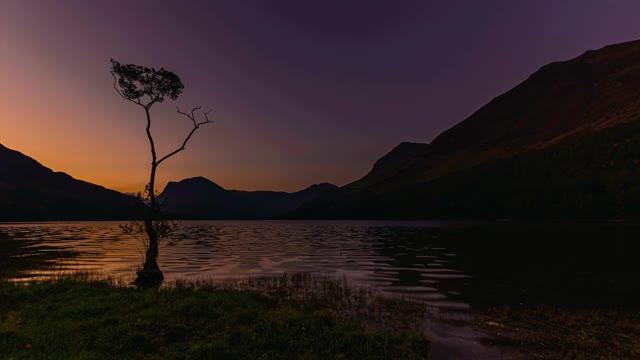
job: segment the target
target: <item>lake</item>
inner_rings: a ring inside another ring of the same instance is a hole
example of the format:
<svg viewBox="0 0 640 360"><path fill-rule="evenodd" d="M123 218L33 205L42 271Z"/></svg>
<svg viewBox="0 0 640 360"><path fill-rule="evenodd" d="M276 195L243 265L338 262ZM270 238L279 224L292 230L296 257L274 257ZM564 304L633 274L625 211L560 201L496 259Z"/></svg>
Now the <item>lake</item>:
<svg viewBox="0 0 640 360"><path fill-rule="evenodd" d="M331 273L356 285L375 287L387 295L422 301L443 309L456 309L516 302L555 302L574 305L617 305L638 301L640 289L640 226L635 224L603 223L415 222L369 221L182 221L175 237L162 243L159 262L166 279L222 279L251 277L288 272L314 272ZM51 254L51 270L26 270L19 276L21 280L83 269L133 279L136 269L142 262L141 245L136 239L123 235L118 222L51 222L0 224L0 231L27 243L31 252Z"/></svg>

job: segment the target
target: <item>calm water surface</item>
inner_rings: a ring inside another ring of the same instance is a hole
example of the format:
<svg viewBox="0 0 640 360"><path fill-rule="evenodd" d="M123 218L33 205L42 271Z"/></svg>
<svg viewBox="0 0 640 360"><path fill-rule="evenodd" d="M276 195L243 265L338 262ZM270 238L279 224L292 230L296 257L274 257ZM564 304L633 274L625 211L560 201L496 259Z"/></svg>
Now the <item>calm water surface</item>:
<svg viewBox="0 0 640 360"><path fill-rule="evenodd" d="M346 278L359 285L373 286L387 293L428 301L436 305L455 307L467 307L466 303L460 299L460 289L471 276L456 268L451 260L457 255L444 247L436 246L430 241L429 228L443 226L434 223L366 222L236 221L183 221L179 232L173 239L162 244L159 260L167 280L208 278L217 279L238 278L288 272L323 272ZM56 259L51 271L27 271L21 277L45 276L62 271L88 269L115 275L133 276L142 259L140 243L134 238L123 235L118 222L70 222L66 223L29 223L0 225L0 230L15 238L29 241L30 246L41 252L73 252L75 257ZM415 241L416 235L420 235L421 241Z"/></svg>
<svg viewBox="0 0 640 360"><path fill-rule="evenodd" d="M639 248L638 226L623 225L520 225L424 222L306 221L183 221L176 237L161 244L160 265L167 279L216 279L239 278L287 272L323 272L346 278L355 284L376 287L386 294L424 301L442 308L463 309L478 299L491 298L487 294L499 293L499 299L508 298L514 301L535 297L535 293L559 293L547 290L549 286L565 290L575 285L578 291L586 291L593 298L616 298L637 292L640 286L636 255ZM57 223L34 223L0 224L0 230L17 239L26 241L34 251L52 253L52 269L43 271L30 270L20 275L23 279L82 269L91 270L132 279L142 261L141 246L136 239L123 235L118 222L61 222Z"/></svg>

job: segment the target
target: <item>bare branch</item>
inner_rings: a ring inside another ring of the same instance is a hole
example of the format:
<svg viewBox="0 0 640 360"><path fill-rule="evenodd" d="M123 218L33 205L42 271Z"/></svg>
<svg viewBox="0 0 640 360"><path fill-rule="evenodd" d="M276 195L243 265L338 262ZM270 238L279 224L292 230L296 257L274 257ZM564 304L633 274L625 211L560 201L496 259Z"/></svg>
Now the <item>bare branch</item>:
<svg viewBox="0 0 640 360"><path fill-rule="evenodd" d="M194 113L195 111L200 109L202 107L200 106L196 107L191 110L190 114L183 112L176 106L177 110L178 113L183 115L190 119L194 125L195 126L197 126Z"/></svg>
<svg viewBox="0 0 640 360"><path fill-rule="evenodd" d="M198 125L202 125L208 123L213 123L213 121L209 119L208 114L212 112L213 110L214 109L210 109L209 111L203 112L204 116L206 120L206 121L203 122L198 124Z"/></svg>
<svg viewBox="0 0 640 360"><path fill-rule="evenodd" d="M197 129L201 126L210 123L214 123L209 119L208 115L212 110L207 111L203 113L206 120L201 122L196 122L195 111L199 110L202 107L198 106L200 107L193 108L190 113L182 112L177 106L177 112L185 116L193 122L194 126L185 139L180 147L166 155L156 162L157 166L165 160L178 153L186 149L186 146L188 142Z"/></svg>

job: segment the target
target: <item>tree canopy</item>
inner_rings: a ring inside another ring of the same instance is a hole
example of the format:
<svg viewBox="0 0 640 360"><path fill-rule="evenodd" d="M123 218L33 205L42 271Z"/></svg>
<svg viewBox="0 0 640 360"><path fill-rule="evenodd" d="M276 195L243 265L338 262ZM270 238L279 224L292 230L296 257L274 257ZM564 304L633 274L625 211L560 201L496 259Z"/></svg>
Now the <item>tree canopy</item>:
<svg viewBox="0 0 640 360"><path fill-rule="evenodd" d="M122 64L111 58L112 68L112 74L116 82L113 87L119 86L121 96L127 100L134 102L140 105L149 106L157 102L163 102L165 97L176 100L182 92L184 86L179 76L174 73L163 68L158 69L141 66L133 64ZM151 100L145 104L141 101L146 95Z"/></svg>

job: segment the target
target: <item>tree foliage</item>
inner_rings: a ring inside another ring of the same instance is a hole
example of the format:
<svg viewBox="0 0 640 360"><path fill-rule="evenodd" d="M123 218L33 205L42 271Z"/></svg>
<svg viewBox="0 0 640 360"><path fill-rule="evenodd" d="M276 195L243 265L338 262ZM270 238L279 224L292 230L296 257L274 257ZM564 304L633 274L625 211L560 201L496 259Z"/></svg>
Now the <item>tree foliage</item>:
<svg viewBox="0 0 640 360"><path fill-rule="evenodd" d="M112 68L112 73L117 79L117 85L120 89L119 93L126 99L141 104L142 98L148 96L150 100L150 104L157 102L163 102L166 96L172 100L176 100L182 92L184 86L178 75L163 68L158 69L141 66L133 64L122 64L111 58Z"/></svg>

